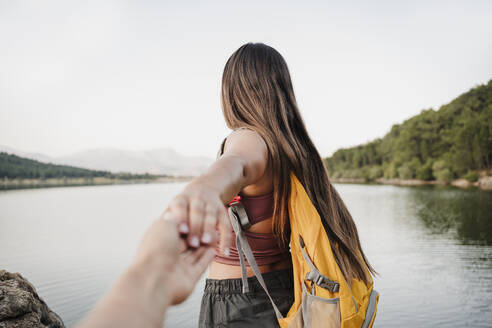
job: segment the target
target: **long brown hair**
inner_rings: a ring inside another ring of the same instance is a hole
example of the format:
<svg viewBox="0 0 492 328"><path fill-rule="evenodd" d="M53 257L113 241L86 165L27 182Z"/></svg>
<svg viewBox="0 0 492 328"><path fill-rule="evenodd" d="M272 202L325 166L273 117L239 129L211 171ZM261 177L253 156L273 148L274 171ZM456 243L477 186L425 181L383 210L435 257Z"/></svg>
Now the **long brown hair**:
<svg viewBox="0 0 492 328"><path fill-rule="evenodd" d="M228 60L225 66L222 79L221 104L226 123L229 128L249 127L259 133L265 141L269 151L269 163L273 172L274 196L273 231L282 245L288 244L290 234L288 212L288 201L290 193L290 172L293 171L304 187L308 195L319 214L326 232L330 240L333 253L342 272L349 283L354 277L368 283L368 270L372 275L376 273L368 261L362 249L355 224L343 201L329 180L328 173L318 152L308 134L298 108L287 64L279 52L273 48L262 43L247 43L234 52Z"/></svg>

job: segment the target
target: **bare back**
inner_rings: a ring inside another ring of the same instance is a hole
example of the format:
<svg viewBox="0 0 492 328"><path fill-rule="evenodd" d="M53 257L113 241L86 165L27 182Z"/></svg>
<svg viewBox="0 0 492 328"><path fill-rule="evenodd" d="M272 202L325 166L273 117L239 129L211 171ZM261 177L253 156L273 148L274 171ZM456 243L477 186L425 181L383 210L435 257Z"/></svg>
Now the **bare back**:
<svg viewBox="0 0 492 328"><path fill-rule="evenodd" d="M245 157L250 155L245 152L251 152L260 153L260 162L256 165L251 165L250 169L259 171L254 173L258 177L255 182L246 186L240 191L242 195L252 197L265 195L273 192L273 174L271 170L271 166L268 162L268 155L266 152L266 145L262 138L255 131L239 129L232 132L225 140L221 148L223 154L236 154L239 148ZM220 279L237 278L241 277L241 270L240 266L224 264L212 261L209 268L209 278L214 279ZM272 235L272 216L257 223L252 225L248 232ZM284 269L292 266L290 258L276 263L258 266L263 274L270 271ZM247 276L253 276L254 274L250 267L247 267ZM259 147L258 143L263 143L262 147ZM256 147L252 146L256 143ZM253 157L258 155L256 153Z"/></svg>

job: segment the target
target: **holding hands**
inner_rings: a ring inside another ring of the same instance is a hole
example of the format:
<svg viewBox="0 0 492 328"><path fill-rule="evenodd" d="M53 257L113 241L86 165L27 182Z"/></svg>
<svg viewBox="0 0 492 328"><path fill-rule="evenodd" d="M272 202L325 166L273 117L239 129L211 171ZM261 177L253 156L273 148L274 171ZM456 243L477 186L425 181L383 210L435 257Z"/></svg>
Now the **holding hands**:
<svg viewBox="0 0 492 328"><path fill-rule="evenodd" d="M196 284L212 259L215 255L214 244L217 240L216 224L221 221L224 226L227 213L216 192L203 188L187 187L184 191L176 196L162 215L148 228L141 241L134 261L90 314L79 324L77 328L112 327L162 327L165 311L168 306L181 303L191 294Z"/></svg>
<svg viewBox="0 0 492 328"><path fill-rule="evenodd" d="M209 246L203 246L196 249L188 248L184 239L180 237L177 227L178 221L174 218L172 214L168 213L154 222L145 234L140 244L135 261L134 266L139 267L144 267L148 270L164 273L163 277L167 282L165 290L168 305L175 305L181 303L190 295L199 279L215 255L214 249Z"/></svg>
<svg viewBox="0 0 492 328"><path fill-rule="evenodd" d="M227 254L233 238L232 227L229 221L227 210L222 201L218 190L203 183L191 183L186 186L184 190L172 199L167 209L163 214L163 218L170 217L178 221L178 230L186 239L186 244L192 248L198 248L200 245L205 246L215 245L218 239L217 228L218 228L221 236L220 241L220 248Z"/></svg>
<svg viewBox="0 0 492 328"><path fill-rule="evenodd" d="M91 313L79 324L77 328L112 327L162 327L165 311L168 306L181 303L191 294L195 285L215 255L214 246L219 238L217 228L220 233L220 247L227 256L232 242L233 232L225 205L229 201L244 187L255 182L263 176L267 161L267 148L262 138L253 131L241 130L230 134L228 144L221 158L214 162L204 174L190 182L183 191L173 198L160 218L153 223L142 239L135 259Z"/></svg>

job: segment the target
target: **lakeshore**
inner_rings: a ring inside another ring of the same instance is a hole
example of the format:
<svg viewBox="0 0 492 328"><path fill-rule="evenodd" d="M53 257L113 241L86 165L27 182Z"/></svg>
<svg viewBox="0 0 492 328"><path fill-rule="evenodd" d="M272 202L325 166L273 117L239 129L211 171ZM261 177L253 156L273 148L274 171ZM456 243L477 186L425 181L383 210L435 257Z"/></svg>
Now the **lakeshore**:
<svg viewBox="0 0 492 328"><path fill-rule="evenodd" d="M466 189L469 188L477 188L482 190L491 191L492 189L492 176L482 174L477 181L473 182L467 180L462 178L453 180L449 182L434 180L429 181L416 179L400 179L396 178L392 179L380 178L372 180L361 178L330 178L331 181L335 183L344 183L367 184L395 185L404 186L424 186L428 185L449 186Z"/></svg>
<svg viewBox="0 0 492 328"><path fill-rule="evenodd" d="M368 183L410 186L439 185L449 185L460 188L477 188L481 190L492 190L492 119L492 79L488 83L474 87L437 109L424 109L420 113L392 126L384 136L362 144L337 150L330 157L323 159L334 182L345 183Z"/></svg>
<svg viewBox="0 0 492 328"><path fill-rule="evenodd" d="M37 188L80 186L114 185L137 184L165 183L172 182L183 182L190 181L194 177L184 176L167 176L144 179L114 179L105 177L85 178L75 178L29 179L4 179L0 181L0 190L26 189ZM409 186L427 186L431 185L438 186L451 186L464 189L471 188L476 188L488 191L492 191L492 176L482 175L477 181L471 182L465 179L456 179L449 182L434 180L428 181L416 179L400 179L396 178L392 179L380 178L374 180L370 180L362 178L330 178L330 182L345 184L375 184L386 185Z"/></svg>
<svg viewBox="0 0 492 328"><path fill-rule="evenodd" d="M38 178L32 179L25 179L21 178L7 179L0 180L0 190L24 189L39 188L61 187L78 186L116 185L135 184L163 183L189 181L194 177L184 176L166 176L156 177L152 176L148 178L135 178L127 179L117 178L99 177L77 178L54 178L42 179Z"/></svg>

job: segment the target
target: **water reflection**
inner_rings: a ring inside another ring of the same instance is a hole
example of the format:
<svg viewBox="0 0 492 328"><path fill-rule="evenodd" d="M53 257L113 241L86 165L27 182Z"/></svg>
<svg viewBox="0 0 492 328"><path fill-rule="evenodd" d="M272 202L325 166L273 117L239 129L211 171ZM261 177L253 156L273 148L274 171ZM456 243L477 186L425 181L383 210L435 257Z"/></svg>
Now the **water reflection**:
<svg viewBox="0 0 492 328"><path fill-rule="evenodd" d="M492 194L471 190L364 185L336 185L355 219L365 252L380 275L375 278L375 285L381 296L375 327L408 327L431 328L492 327ZM132 185L41 189L0 192L0 267L15 272L20 272L36 286L40 294L55 312L60 314L68 327L73 327L89 310L110 286L133 258L142 234L184 184L166 184ZM196 327L204 282L203 278L190 298L181 305L171 308L166 315L166 327Z"/></svg>
<svg viewBox="0 0 492 328"><path fill-rule="evenodd" d="M463 244L492 245L492 192L477 190L465 190L437 188L412 188L411 194L414 202L417 216L432 233L451 234Z"/></svg>

